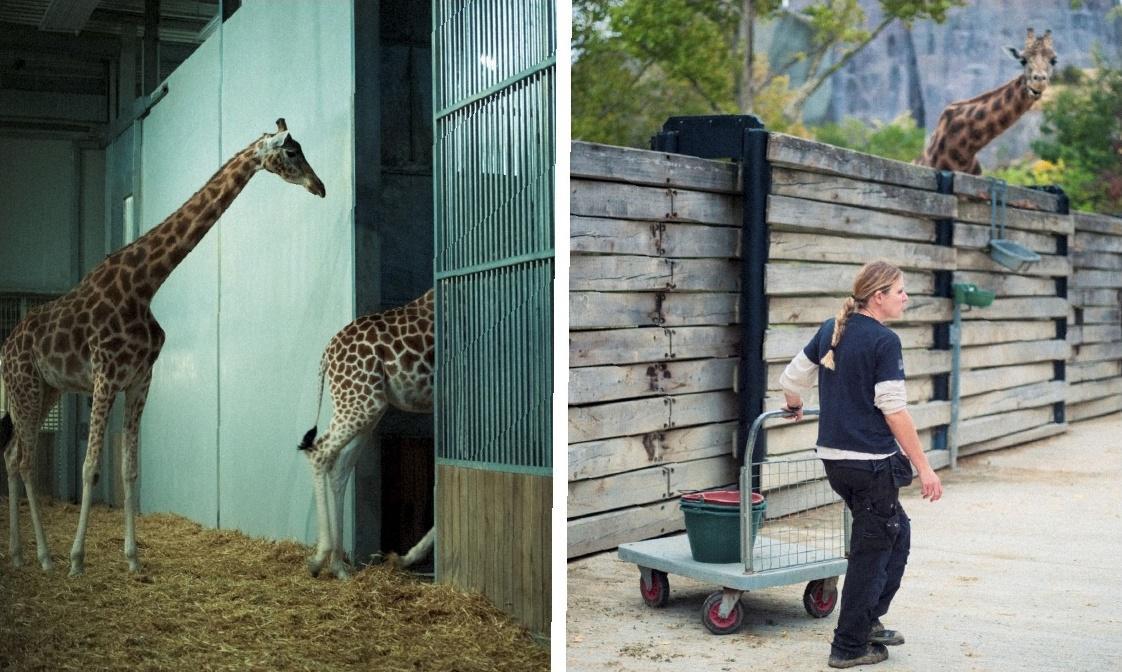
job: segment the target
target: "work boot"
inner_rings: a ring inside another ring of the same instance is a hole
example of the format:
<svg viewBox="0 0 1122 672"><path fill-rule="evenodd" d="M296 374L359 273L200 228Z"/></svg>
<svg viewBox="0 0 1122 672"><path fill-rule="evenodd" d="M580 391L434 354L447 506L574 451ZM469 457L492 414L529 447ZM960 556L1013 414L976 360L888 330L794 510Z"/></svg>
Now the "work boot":
<svg viewBox="0 0 1122 672"><path fill-rule="evenodd" d="M873 664L885 661L888 657L888 652L885 646L874 643L869 643L865 652L857 656L849 658L844 658L832 653L828 661L828 665L833 668L847 668L856 666Z"/></svg>
<svg viewBox="0 0 1122 672"><path fill-rule="evenodd" d="M873 621L870 632L869 642L879 644L891 646L904 644L905 640L902 634L898 631L885 629L878 619Z"/></svg>

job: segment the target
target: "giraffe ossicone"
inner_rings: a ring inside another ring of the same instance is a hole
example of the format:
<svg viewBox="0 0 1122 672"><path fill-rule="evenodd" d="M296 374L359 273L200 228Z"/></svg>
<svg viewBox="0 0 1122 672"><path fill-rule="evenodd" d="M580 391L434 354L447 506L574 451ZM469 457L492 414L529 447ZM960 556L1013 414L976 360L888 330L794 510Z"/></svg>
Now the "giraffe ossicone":
<svg viewBox="0 0 1122 672"><path fill-rule="evenodd" d="M93 484L96 478L109 411L118 391L125 393L125 416L122 466L125 528L124 551L130 571L140 571L135 534L137 462L139 426L155 363L166 337L150 309L151 300L165 280L202 239L257 172L264 169L323 198L325 189L282 119L277 120L277 132L264 134L225 163L206 184L165 220L97 265L70 292L29 312L15 327L0 349L0 371L10 399L10 413L0 420L0 441L8 477L10 530L9 547L12 565L23 564L18 522L20 481L26 492L41 567L49 572L53 565L41 520L33 473L33 454L40 425L63 392L92 394L87 451L82 470L81 512L70 556L70 575L84 573L85 543Z"/></svg>
<svg viewBox="0 0 1122 672"><path fill-rule="evenodd" d="M357 318L342 329L328 342L321 359L319 400L317 404L317 423L325 383L329 388L333 410L328 430L317 438L315 426L305 434L299 446L311 463L318 531L316 552L307 562L309 572L317 577L330 557L332 574L341 579L349 577L342 545L342 520L343 496L361 444L374 431L389 406L416 413L433 413L434 335L434 291L430 289L420 297L403 306ZM397 564L404 567L415 563L427 555L433 546L435 532L431 529Z"/></svg>
<svg viewBox="0 0 1122 672"><path fill-rule="evenodd" d="M1032 28L1028 28L1023 51L1010 46L1005 49L1022 65L1022 72L1018 76L1001 86L968 100L952 102L943 111L922 156L915 163L943 170L949 170L979 175L982 171L975 155L1024 115L1041 96L1049 84L1057 59L1050 29L1038 38Z"/></svg>

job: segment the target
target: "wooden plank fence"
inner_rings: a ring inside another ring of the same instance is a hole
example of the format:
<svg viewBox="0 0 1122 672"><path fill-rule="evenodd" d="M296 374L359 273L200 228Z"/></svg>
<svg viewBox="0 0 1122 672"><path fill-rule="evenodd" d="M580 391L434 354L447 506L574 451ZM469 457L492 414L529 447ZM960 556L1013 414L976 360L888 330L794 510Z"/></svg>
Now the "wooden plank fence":
<svg viewBox="0 0 1122 672"><path fill-rule="evenodd" d="M861 264L881 257L904 268L911 302L902 320L891 325L903 341L910 409L934 465L946 465L945 431L950 419L949 382L951 352L944 336L953 315L953 302L939 291L950 282L972 282L999 295L992 307L964 311L959 441L963 455L1013 445L1063 432L1067 422L1122 409L1122 322L1118 311L1122 274L1122 220L1094 215L1061 215L1055 194L1008 186L1005 236L1040 253L1043 261L1016 275L991 261L985 251L990 237L989 181L956 173L953 194L938 193L936 171L773 133L767 151L771 175L766 214L769 238L765 285L768 307L764 349L767 371L766 409L783 405L777 379L784 365L811 337L819 323L836 312ZM573 557L684 529L676 498L683 492L735 483L737 470L731 455L737 418L735 385L739 336L741 185L737 164L669 154L574 142L571 151L568 554ZM769 455L780 460L812 457L818 429L810 419L797 425L778 422L767 430ZM953 245L937 244L937 221L953 220Z"/></svg>

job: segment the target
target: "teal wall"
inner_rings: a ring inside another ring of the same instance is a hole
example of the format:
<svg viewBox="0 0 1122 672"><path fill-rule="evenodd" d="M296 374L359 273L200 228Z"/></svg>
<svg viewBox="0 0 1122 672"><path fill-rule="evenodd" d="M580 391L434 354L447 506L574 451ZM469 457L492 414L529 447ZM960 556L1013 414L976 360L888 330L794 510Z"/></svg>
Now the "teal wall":
<svg viewBox="0 0 1122 672"><path fill-rule="evenodd" d="M314 540L315 518L309 466L294 446L315 420L319 358L330 336L354 317L353 166L353 71L351 2L308 3L246 2L169 80L169 93L142 123L142 232L156 225L183 203L222 163L284 118L327 189L323 200L266 172L258 173L202 243L173 274L152 306L169 337L157 366L142 426L141 503L143 511L175 511L208 525L237 528L254 535ZM325 401L321 432L330 413Z"/></svg>

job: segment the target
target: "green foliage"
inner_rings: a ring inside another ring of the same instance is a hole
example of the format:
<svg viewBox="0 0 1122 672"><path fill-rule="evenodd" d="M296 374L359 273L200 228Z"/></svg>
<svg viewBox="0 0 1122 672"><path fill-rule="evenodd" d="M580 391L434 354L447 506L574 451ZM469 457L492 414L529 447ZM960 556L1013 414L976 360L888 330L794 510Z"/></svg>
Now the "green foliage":
<svg viewBox="0 0 1122 672"><path fill-rule="evenodd" d="M649 138L669 115L754 113L771 129L802 135L801 105L819 85L893 20L945 20L948 9L964 4L966 0L880 0L883 17L877 27L870 26L857 0L821 0L810 5L797 14L813 31L809 51L773 69L762 54L755 51L751 76L745 76L748 62L741 2L717 0L573 0L572 125L574 138L611 144L645 147ZM750 3L753 22L767 21L786 12L780 0L759 0ZM807 81L793 88L788 69L800 62L810 63ZM833 65L823 66L828 52L840 52Z"/></svg>
<svg viewBox="0 0 1122 672"><path fill-rule="evenodd" d="M917 127L916 123L909 113L904 113L887 124L876 122L868 124L854 117L845 118L844 122L825 124L813 130L815 139L822 142L878 156L904 161L911 161L922 154L925 138L924 129Z"/></svg>
<svg viewBox="0 0 1122 672"><path fill-rule="evenodd" d="M1096 55L1097 67L1079 86L1066 87L1043 106L1042 138L1032 143L1033 149L1040 158L1063 167L1060 182L1076 208L1102 212L1122 212L1122 68L1108 65Z"/></svg>

